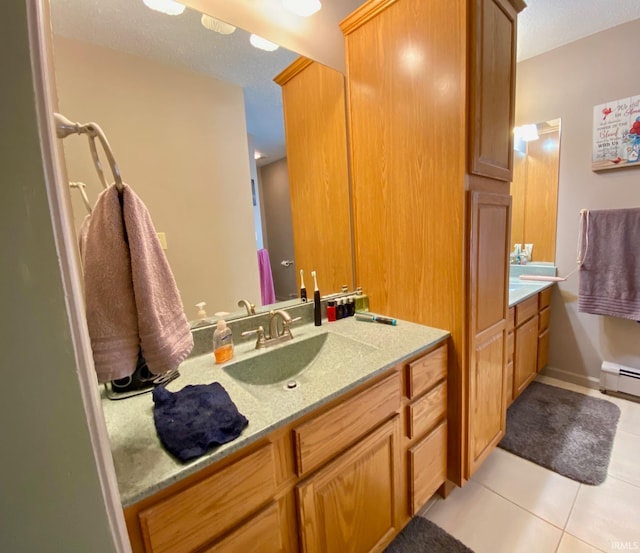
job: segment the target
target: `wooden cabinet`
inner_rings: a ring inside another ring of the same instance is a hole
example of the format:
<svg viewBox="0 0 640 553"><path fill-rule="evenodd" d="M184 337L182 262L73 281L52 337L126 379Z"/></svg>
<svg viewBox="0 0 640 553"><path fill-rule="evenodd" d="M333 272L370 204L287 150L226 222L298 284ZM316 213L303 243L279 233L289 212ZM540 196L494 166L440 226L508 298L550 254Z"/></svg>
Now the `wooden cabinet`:
<svg viewBox="0 0 640 553"><path fill-rule="evenodd" d="M297 495L301 520L300 529L303 553L326 553L341 552L364 553L381 549L400 529L402 495L396 468L398 464L399 416L396 416L297 487Z"/></svg>
<svg viewBox="0 0 640 553"><path fill-rule="evenodd" d="M423 324L448 329L452 335L453 347L447 384L448 478L459 485L469 478L495 444L504 428L505 392L506 292L510 206L508 182L511 178L515 33L517 12L525 6L521 0L469 0L465 2L427 2L423 0L370 0L340 24L346 39L347 75L356 281L368 292L372 309Z"/></svg>
<svg viewBox="0 0 640 553"><path fill-rule="evenodd" d="M506 379L512 383L506 386L507 400L508 405L521 393L535 377L537 373L547 364L549 337L550 301L551 289L548 288L509 309L510 316L514 321L514 330L509 333L507 356L513 358L513 363L506 366Z"/></svg>
<svg viewBox="0 0 640 553"><path fill-rule="evenodd" d="M515 82L517 13L526 6L521 0L471 0L470 5L472 22L470 32L471 39L470 106L470 173L510 182L513 174L513 143Z"/></svg>
<svg viewBox="0 0 640 553"><path fill-rule="evenodd" d="M134 553L305 553L344 551L359 553L381 551L446 480L448 342L391 369L358 388L273 432L256 443L126 509L125 516Z"/></svg>
<svg viewBox="0 0 640 553"><path fill-rule="evenodd" d="M352 256L344 254L351 242L349 179L344 76L337 71L301 56L274 79L282 88L293 237L296 266L307 271L316 270L321 277L323 290L338 291L342 285L352 283L353 275Z"/></svg>

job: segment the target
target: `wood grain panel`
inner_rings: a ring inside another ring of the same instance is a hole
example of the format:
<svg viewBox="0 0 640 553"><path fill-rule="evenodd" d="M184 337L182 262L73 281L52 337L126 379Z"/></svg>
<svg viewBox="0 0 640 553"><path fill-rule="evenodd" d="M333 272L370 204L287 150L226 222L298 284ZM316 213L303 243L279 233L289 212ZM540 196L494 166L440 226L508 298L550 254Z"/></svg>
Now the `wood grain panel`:
<svg viewBox="0 0 640 553"><path fill-rule="evenodd" d="M551 302L551 298L552 288L547 288L538 294L538 300L539 310L549 306Z"/></svg>
<svg viewBox="0 0 640 553"><path fill-rule="evenodd" d="M517 327L521 326L523 323L538 313L538 296L536 295L519 303L515 307L515 323Z"/></svg>
<svg viewBox="0 0 640 553"><path fill-rule="evenodd" d="M549 133L541 134L539 140L527 142L527 179L525 191L525 197L524 242L534 244L532 260L537 261L554 261L556 238L559 164L559 130Z"/></svg>
<svg viewBox="0 0 640 553"><path fill-rule="evenodd" d="M549 328L550 312L550 307L544 307L539 313L539 326L538 330L540 334Z"/></svg>
<svg viewBox="0 0 640 553"><path fill-rule="evenodd" d="M305 270L308 274L313 270L317 270L321 291L339 291L342 285L353 286L353 266L345 96L343 75L321 64L302 59L296 62L281 74L288 168L296 268Z"/></svg>
<svg viewBox="0 0 640 553"><path fill-rule="evenodd" d="M505 426L506 403L504 398L505 358L505 343L504 330L499 330L486 341L476 345L474 353L470 376L469 449L469 477L472 475L497 444L504 434Z"/></svg>
<svg viewBox="0 0 640 553"><path fill-rule="evenodd" d="M381 551L399 528L401 492L398 487L398 471L393 469L397 461L399 437L399 417L396 416L355 446L297 487L302 549L304 553L321 553Z"/></svg>
<svg viewBox="0 0 640 553"><path fill-rule="evenodd" d="M453 341L451 364L449 404L452 459L460 458L464 374L463 322L466 318L463 260L465 243L464 179L466 142L466 3L426 2L422 0L404 0L389 5L364 24L346 32L346 38L356 269L356 280L369 294L372 309L411 321L449 330ZM451 478L460 481L460 466L452 466Z"/></svg>
<svg viewBox="0 0 640 553"><path fill-rule="evenodd" d="M507 288L510 215L510 197L505 195L471 192L471 234L470 257L470 282L472 313L472 332L475 336L506 319L508 304L508 292Z"/></svg>
<svg viewBox="0 0 640 553"><path fill-rule="evenodd" d="M410 494L411 514L415 515L443 483L446 479L447 467L447 425L446 420L423 440L409 450Z"/></svg>
<svg viewBox="0 0 640 553"><path fill-rule="evenodd" d="M447 411L447 387L445 381L431 391L408 406L408 437L411 439L425 433L433 427L437 422L446 417Z"/></svg>
<svg viewBox="0 0 640 553"><path fill-rule="evenodd" d="M506 359L507 363L512 362L514 358L515 348L515 339L514 332L508 332L507 336L506 349Z"/></svg>
<svg viewBox="0 0 640 553"><path fill-rule="evenodd" d="M401 400L400 381L400 373L394 373L382 381L347 401L338 405L329 411L294 428L293 432L296 450L298 475L303 475L318 467L322 463L350 445L386 417L399 409Z"/></svg>
<svg viewBox="0 0 640 553"><path fill-rule="evenodd" d="M447 345L445 344L432 352L408 365L408 390L407 394L409 398L414 398L426 391L439 381L447 377L448 362Z"/></svg>
<svg viewBox="0 0 640 553"><path fill-rule="evenodd" d="M274 502L259 514L253 517L224 539L212 547L204 549L201 553L284 553L285 549L282 534L283 523L278 502Z"/></svg>
<svg viewBox="0 0 640 553"><path fill-rule="evenodd" d="M507 316L507 330L510 332L514 330L515 326L515 307L511 307L508 311Z"/></svg>
<svg viewBox="0 0 640 553"><path fill-rule="evenodd" d="M537 368L538 332L538 317L537 314L535 316L516 328L516 343L514 367L514 400L536 376Z"/></svg>
<svg viewBox="0 0 640 553"><path fill-rule="evenodd" d="M471 43L472 49L470 106L471 110L470 129L471 149L470 172L505 181L512 181L513 155L513 137L514 117L517 11L508 0L475 0L471 2L472 8Z"/></svg>
<svg viewBox="0 0 640 553"><path fill-rule="evenodd" d="M276 489L273 447L269 444L199 483L139 513L147 553L190 553L230 528L235 523L269 500L274 494Z"/></svg>
<svg viewBox="0 0 640 553"><path fill-rule="evenodd" d="M515 362L511 361L506 364L505 374L506 372L505 381L505 396L506 406L509 407L513 401L513 392L514 370L514 363Z"/></svg>
<svg viewBox="0 0 640 553"><path fill-rule="evenodd" d="M537 358L537 372L541 371L548 363L549 337L549 330L547 329L539 335L538 341Z"/></svg>
<svg viewBox="0 0 640 553"><path fill-rule="evenodd" d="M510 249L513 249L513 245L517 243L524 244L525 240L524 231L525 209L526 171L527 162L526 161L526 154L514 150L513 173L513 179L510 188L512 199L512 215L511 230Z"/></svg>

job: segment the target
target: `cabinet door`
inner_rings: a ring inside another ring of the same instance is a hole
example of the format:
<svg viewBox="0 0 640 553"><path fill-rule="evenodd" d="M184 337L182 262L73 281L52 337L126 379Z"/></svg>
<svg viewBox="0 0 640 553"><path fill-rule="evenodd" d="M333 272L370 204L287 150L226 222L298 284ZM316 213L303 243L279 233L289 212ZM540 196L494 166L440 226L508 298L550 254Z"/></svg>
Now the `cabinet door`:
<svg viewBox="0 0 640 553"><path fill-rule="evenodd" d="M470 198L470 258L469 263L470 337L469 388L467 419L468 423L467 446L467 463L466 478L470 477L497 444L504 433L506 408L505 392L505 380L507 319L507 285L510 209L510 196L472 191Z"/></svg>
<svg viewBox="0 0 640 553"><path fill-rule="evenodd" d="M521 0L473 0L472 5L472 14L471 101L470 137L471 141L470 173L506 181L512 181L513 159L513 143L517 14L525 6Z"/></svg>
<svg viewBox="0 0 640 553"><path fill-rule="evenodd" d="M399 529L402 492L399 488L398 471L393 468L398 466L399 420L398 415L372 433L366 438L302 483L297 486L300 529L302 548L305 553L364 553L382 548Z"/></svg>
<svg viewBox="0 0 640 553"><path fill-rule="evenodd" d="M514 381L514 398L517 397L536 376L537 368L538 334L538 315L536 315L515 329L515 358Z"/></svg>

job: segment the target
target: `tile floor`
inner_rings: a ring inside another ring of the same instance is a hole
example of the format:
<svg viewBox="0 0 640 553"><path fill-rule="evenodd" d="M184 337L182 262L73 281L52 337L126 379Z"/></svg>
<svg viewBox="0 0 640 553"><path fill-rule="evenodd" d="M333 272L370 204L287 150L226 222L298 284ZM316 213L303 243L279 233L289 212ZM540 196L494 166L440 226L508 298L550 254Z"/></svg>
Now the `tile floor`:
<svg viewBox="0 0 640 553"><path fill-rule="evenodd" d="M602 394L598 391L539 375L538 381L610 400L621 408L621 413L606 481L600 486L583 485L498 448L492 454L464 488L456 488L445 501L439 498L427 505L422 515L434 522L478 553L609 553L623 551L640 551L640 404Z"/></svg>

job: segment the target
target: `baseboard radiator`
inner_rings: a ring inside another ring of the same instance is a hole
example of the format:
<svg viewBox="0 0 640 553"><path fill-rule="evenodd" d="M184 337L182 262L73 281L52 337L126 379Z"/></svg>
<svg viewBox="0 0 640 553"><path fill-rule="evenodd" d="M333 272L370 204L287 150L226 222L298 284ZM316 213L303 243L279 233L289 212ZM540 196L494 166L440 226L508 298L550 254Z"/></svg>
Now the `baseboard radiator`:
<svg viewBox="0 0 640 553"><path fill-rule="evenodd" d="M600 377L600 387L601 391L606 393L608 391L624 393L640 397L640 370L635 368L630 367L606 361L602 363Z"/></svg>

